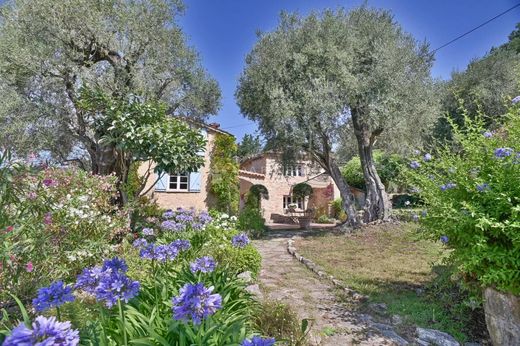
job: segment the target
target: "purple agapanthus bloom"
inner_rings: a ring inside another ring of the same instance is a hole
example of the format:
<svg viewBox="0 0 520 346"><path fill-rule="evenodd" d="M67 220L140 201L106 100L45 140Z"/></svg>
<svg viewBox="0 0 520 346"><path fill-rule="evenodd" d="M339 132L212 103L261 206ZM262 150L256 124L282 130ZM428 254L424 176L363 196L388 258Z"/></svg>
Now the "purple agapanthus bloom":
<svg viewBox="0 0 520 346"><path fill-rule="evenodd" d="M148 243L146 239L143 238L139 238L135 240L132 245L136 248L140 249L144 248L148 246Z"/></svg>
<svg viewBox="0 0 520 346"><path fill-rule="evenodd" d="M90 294L94 294L96 288L102 276L106 273L103 271L101 266L92 267L83 269L82 273L77 277L76 283L74 287L76 289L81 289L85 291Z"/></svg>
<svg viewBox="0 0 520 346"><path fill-rule="evenodd" d="M199 221L199 222L203 224L203 225L207 224L212 221L212 217L210 216L208 212L204 211L203 211L201 212L200 213L198 217Z"/></svg>
<svg viewBox="0 0 520 346"><path fill-rule="evenodd" d="M162 262L169 260L174 260L177 256L179 251L177 247L170 245L161 244L161 245L150 244L146 247L140 250L140 256L145 259L156 260Z"/></svg>
<svg viewBox="0 0 520 346"><path fill-rule="evenodd" d="M426 153L423 158L424 161L431 161L432 159L432 158L431 154L427 153Z"/></svg>
<svg viewBox="0 0 520 346"><path fill-rule="evenodd" d="M142 234L146 236L153 236L154 234L154 230L151 228L143 228L142 230Z"/></svg>
<svg viewBox="0 0 520 346"><path fill-rule="evenodd" d="M250 339L246 339L239 345L244 346L272 346L276 343L274 338L263 338L259 336L255 336Z"/></svg>
<svg viewBox="0 0 520 346"><path fill-rule="evenodd" d="M117 257L115 257L111 259L104 260L103 264L102 269L105 272L115 273L120 272L125 273L128 269L128 267L124 259L120 259Z"/></svg>
<svg viewBox="0 0 520 346"><path fill-rule="evenodd" d="M191 248L191 244L189 240L179 239L177 239L171 243L181 251L185 251Z"/></svg>
<svg viewBox="0 0 520 346"><path fill-rule="evenodd" d="M520 102L520 95L512 99L512 104L516 104Z"/></svg>
<svg viewBox="0 0 520 346"><path fill-rule="evenodd" d="M139 281L133 281L123 272L119 271L117 272L113 272L103 276L95 290L95 295L97 300L102 301L110 308L119 300L127 302L138 294L140 286Z"/></svg>
<svg viewBox="0 0 520 346"><path fill-rule="evenodd" d="M38 316L32 324L32 329L28 328L24 323L20 323L17 327L12 330L11 334L5 340L2 346L33 346L50 346L54 345L71 346L75 346L79 344L79 333L77 330L71 329L71 324L69 321L63 322L58 322L54 316L48 317Z"/></svg>
<svg viewBox="0 0 520 346"><path fill-rule="evenodd" d="M419 217L418 215L414 213L413 215L412 213L412 217L411 217L414 222L415 222L419 221Z"/></svg>
<svg viewBox="0 0 520 346"><path fill-rule="evenodd" d="M494 152L495 157L500 158L504 158L509 156L513 153L513 149L509 148L505 147L507 148L497 148Z"/></svg>
<svg viewBox="0 0 520 346"><path fill-rule="evenodd" d="M488 183L485 183L481 184L477 184L476 189L480 192L484 192L490 189L489 185Z"/></svg>
<svg viewBox="0 0 520 346"><path fill-rule="evenodd" d="M232 242L233 246L237 247L242 248L249 244L250 241L248 237L245 233L240 233L242 234L237 235L232 238Z"/></svg>
<svg viewBox="0 0 520 346"><path fill-rule="evenodd" d="M178 223L174 221L170 220L166 220L161 223L161 228L166 231L184 231L186 227L184 224Z"/></svg>
<svg viewBox="0 0 520 346"><path fill-rule="evenodd" d="M190 269L192 273L202 272L203 273L209 273L214 271L216 267L216 265L215 261L212 257L206 256L205 256L195 260L194 262L190 263Z"/></svg>
<svg viewBox="0 0 520 346"><path fill-rule="evenodd" d="M445 244L447 244L449 240L448 236L444 235L440 237L440 241Z"/></svg>
<svg viewBox="0 0 520 346"><path fill-rule="evenodd" d="M413 161L410 163L410 167L413 169L416 169L420 167L421 166L419 162L415 161Z"/></svg>
<svg viewBox="0 0 520 346"><path fill-rule="evenodd" d="M40 312L47 310L54 307L58 307L68 302L74 301L74 297L72 294L72 287L64 284L63 281L56 281L48 287L43 287L38 290L37 297L33 299L33 305L36 310Z"/></svg>
<svg viewBox="0 0 520 346"><path fill-rule="evenodd" d="M165 219L170 219L174 217L175 216L175 212L173 210L169 209L165 211L162 216Z"/></svg>
<svg viewBox="0 0 520 346"><path fill-rule="evenodd" d="M484 137L487 138L491 138L493 135L493 133L489 131L485 131L483 134Z"/></svg>
<svg viewBox="0 0 520 346"><path fill-rule="evenodd" d="M443 192L444 191L455 188L457 185L454 183L450 182L448 183L440 186L440 188Z"/></svg>
<svg viewBox="0 0 520 346"><path fill-rule="evenodd" d="M212 294L213 287L205 288L203 283L191 284L187 283L179 291L179 295L172 298L173 306L173 318L176 320L191 321L196 325L200 324L202 320L213 314L222 307L222 297L218 294Z"/></svg>

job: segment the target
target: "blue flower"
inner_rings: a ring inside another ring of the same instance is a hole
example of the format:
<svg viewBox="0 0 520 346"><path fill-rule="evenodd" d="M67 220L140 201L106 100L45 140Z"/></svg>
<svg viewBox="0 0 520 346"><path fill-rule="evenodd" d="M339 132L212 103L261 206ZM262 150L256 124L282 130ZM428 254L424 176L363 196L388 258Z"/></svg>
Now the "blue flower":
<svg viewBox="0 0 520 346"><path fill-rule="evenodd" d="M489 131L485 131L483 134L484 137L487 138L491 138L493 135L493 133Z"/></svg>
<svg viewBox="0 0 520 346"><path fill-rule="evenodd" d="M237 235L232 238L232 242L233 246L237 247L242 248L249 244L250 241L248 237L245 233L240 233L242 234Z"/></svg>
<svg viewBox="0 0 520 346"><path fill-rule="evenodd" d="M476 189L480 192L484 192L490 189L489 185L488 183L485 183L481 184L477 184Z"/></svg>
<svg viewBox="0 0 520 346"><path fill-rule="evenodd" d="M175 217L175 212L170 209L168 210L167 210L162 214L164 215L162 215L164 219L170 219Z"/></svg>
<svg viewBox="0 0 520 346"><path fill-rule="evenodd" d="M410 167L413 169L416 169L420 167L421 166L419 162L415 161L413 161L410 163Z"/></svg>
<svg viewBox="0 0 520 346"><path fill-rule="evenodd" d="M250 339L246 339L239 345L244 346L272 346L276 343L274 338L263 338L258 336L254 336L254 337L249 340Z"/></svg>
<svg viewBox="0 0 520 346"><path fill-rule="evenodd" d="M449 240L448 236L444 235L440 237L440 241L445 244L447 244Z"/></svg>
<svg viewBox="0 0 520 346"><path fill-rule="evenodd" d="M444 191L455 188L457 185L454 183L450 182L448 183L440 186L440 188L443 192Z"/></svg>
<svg viewBox="0 0 520 346"><path fill-rule="evenodd" d="M171 244L179 249L179 251L184 251L190 249L191 245L189 240L178 239L171 243Z"/></svg>
<svg viewBox="0 0 520 346"><path fill-rule="evenodd" d="M512 104L516 104L520 102L520 95L512 99Z"/></svg>
<svg viewBox="0 0 520 346"><path fill-rule="evenodd" d="M153 236L154 234L154 230L151 228L143 228L142 230L142 234L146 236Z"/></svg>
<svg viewBox="0 0 520 346"><path fill-rule="evenodd" d="M144 248L148 246L148 244L147 240L143 238L138 238L140 239L136 239L133 243L133 246L136 248L140 249Z"/></svg>
<svg viewBox="0 0 520 346"><path fill-rule="evenodd" d="M213 287L205 288L203 283L191 284L187 283L179 290L179 296L172 298L173 306L173 318L176 320L191 321L196 325L200 324L202 320L213 314L222 307L222 297L218 294L212 294Z"/></svg>
<svg viewBox="0 0 520 346"><path fill-rule="evenodd" d="M178 223L174 221L170 220L166 220L161 223L161 228L166 231L184 231L186 227L184 224Z"/></svg>
<svg viewBox="0 0 520 346"><path fill-rule="evenodd" d="M509 155L510 157L513 152L513 149L509 148L505 147L507 148L497 148L494 152L495 157L500 158L508 157Z"/></svg>
<svg viewBox="0 0 520 346"><path fill-rule="evenodd" d="M83 269L82 273L77 277L76 283L74 287L76 289L81 289L85 291L90 294L94 294L96 286L97 286L101 277L105 274L100 266L95 266L97 267L92 267Z"/></svg>
<svg viewBox="0 0 520 346"><path fill-rule="evenodd" d="M203 224L203 225L207 224L212 221L212 217L205 211L201 211L203 212L200 212L199 217L198 215L199 222Z"/></svg>
<svg viewBox="0 0 520 346"><path fill-rule="evenodd" d="M412 217L411 217L414 222L415 222L419 221L419 217L418 215L414 213L413 215L412 213Z"/></svg>
<svg viewBox="0 0 520 346"><path fill-rule="evenodd" d="M33 346L50 346L54 345L71 346L75 346L79 344L79 333L77 330L71 329L71 324L69 321L63 322L58 322L54 316L47 318L43 316L38 316L32 324L32 329L28 328L24 323L20 323L4 341L3 346Z"/></svg>
<svg viewBox="0 0 520 346"><path fill-rule="evenodd" d="M115 257L113 258L108 260L104 260L102 268L102 271L106 272L107 271L112 273L121 272L125 273L127 271L128 267L126 264L125 260Z"/></svg>
<svg viewBox="0 0 520 346"><path fill-rule="evenodd" d="M216 269L216 264L213 258L208 256L204 256L195 260L195 261L190 264L190 269L192 273L195 273L199 271L203 273L207 273L212 272Z"/></svg>
<svg viewBox="0 0 520 346"><path fill-rule="evenodd" d="M127 302L138 294L140 286L139 281L132 281L125 273L118 271L119 272L110 273L103 276L95 290L95 296L98 301L104 301L106 305L110 308L119 300Z"/></svg>
<svg viewBox="0 0 520 346"><path fill-rule="evenodd" d="M432 158L431 154L427 153L426 153L423 158L424 161L431 161L432 159Z"/></svg>
<svg viewBox="0 0 520 346"><path fill-rule="evenodd" d="M56 281L48 287L39 288L37 296L33 301L33 304L36 310L40 312L47 310L54 307L58 307L68 302L74 301L74 297L72 294L72 287L64 284L63 281Z"/></svg>

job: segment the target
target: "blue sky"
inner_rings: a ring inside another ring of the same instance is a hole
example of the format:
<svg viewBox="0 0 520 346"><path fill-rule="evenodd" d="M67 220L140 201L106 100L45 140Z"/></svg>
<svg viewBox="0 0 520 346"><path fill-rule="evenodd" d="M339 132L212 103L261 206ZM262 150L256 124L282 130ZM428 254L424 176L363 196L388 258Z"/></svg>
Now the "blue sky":
<svg viewBox="0 0 520 346"><path fill-rule="evenodd" d="M254 133L256 126L241 115L234 98L237 80L243 68L245 56L251 49L256 41L256 31L270 31L276 26L280 11L285 10L305 15L314 10L343 7L350 8L360 5L363 1L315 0L185 0L187 11L180 23L187 35L190 43L200 54L203 64L212 76L218 80L223 96L222 107L218 115L210 120L220 123L222 128L232 133L240 140L245 133ZM372 0L368 2L371 6L390 9L404 29L420 40L427 40L434 49L520 2L519 0ZM520 7L519 7L458 41L438 51L432 73L436 77L448 79L453 70L463 70L471 59L482 56L492 47L506 42L509 34L520 20Z"/></svg>

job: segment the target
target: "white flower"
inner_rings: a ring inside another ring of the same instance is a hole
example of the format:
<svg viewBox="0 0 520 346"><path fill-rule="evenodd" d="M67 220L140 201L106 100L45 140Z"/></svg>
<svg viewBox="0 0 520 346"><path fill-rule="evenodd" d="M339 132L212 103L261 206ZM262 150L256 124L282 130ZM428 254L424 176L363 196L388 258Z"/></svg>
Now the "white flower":
<svg viewBox="0 0 520 346"><path fill-rule="evenodd" d="M406 200L404 204L407 206L408 206L412 203L411 202L407 200L407 202Z"/></svg>

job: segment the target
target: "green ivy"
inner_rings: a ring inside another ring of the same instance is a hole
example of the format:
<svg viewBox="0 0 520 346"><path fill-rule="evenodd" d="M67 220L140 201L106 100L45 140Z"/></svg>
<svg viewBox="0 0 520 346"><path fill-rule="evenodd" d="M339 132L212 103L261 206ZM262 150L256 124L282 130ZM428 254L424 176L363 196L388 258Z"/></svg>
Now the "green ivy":
<svg viewBox="0 0 520 346"><path fill-rule="evenodd" d="M239 165L236 159L237 147L233 136L221 134L217 134L211 156L212 158L210 168L210 173L211 177L210 184L211 191L215 196L217 200L217 210L231 214L237 214L239 205L239 179L238 177Z"/></svg>

